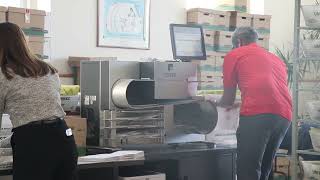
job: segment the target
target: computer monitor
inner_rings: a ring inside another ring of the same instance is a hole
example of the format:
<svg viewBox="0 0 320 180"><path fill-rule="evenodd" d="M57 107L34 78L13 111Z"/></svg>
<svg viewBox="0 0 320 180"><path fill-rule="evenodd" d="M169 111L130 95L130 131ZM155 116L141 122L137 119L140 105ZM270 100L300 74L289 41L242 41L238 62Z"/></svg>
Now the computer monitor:
<svg viewBox="0 0 320 180"><path fill-rule="evenodd" d="M173 54L174 59L176 60L178 59L183 61L198 60L206 60L206 51L205 47L203 31L202 26L197 25L181 24L170 24L170 29L171 39Z"/></svg>

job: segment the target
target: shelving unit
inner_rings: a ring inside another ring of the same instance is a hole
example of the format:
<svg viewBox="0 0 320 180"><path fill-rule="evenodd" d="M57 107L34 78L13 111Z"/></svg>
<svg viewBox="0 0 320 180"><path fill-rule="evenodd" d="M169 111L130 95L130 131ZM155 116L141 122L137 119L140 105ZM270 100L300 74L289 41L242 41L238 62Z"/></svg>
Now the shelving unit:
<svg viewBox="0 0 320 180"><path fill-rule="evenodd" d="M301 0L295 0L295 4L294 35L294 47L293 70L293 89L292 93L293 97L293 109L292 132L292 145L291 168L291 180L299 180L298 172L299 173L298 167L299 161L299 155L311 155L320 156L320 152L317 152L313 150L298 150L298 123L302 121L299 118L299 96L300 92L311 92L316 90L320 91L320 87L315 86L320 83L320 81L308 81L308 83L315 83L314 88L308 88L300 87L300 83L304 83L299 80L299 69L301 61L320 61L320 58L311 58L301 57L301 47L300 49L301 43L300 41L301 37L301 32L304 31L316 30L320 30L320 28L315 28L311 27L301 26Z"/></svg>

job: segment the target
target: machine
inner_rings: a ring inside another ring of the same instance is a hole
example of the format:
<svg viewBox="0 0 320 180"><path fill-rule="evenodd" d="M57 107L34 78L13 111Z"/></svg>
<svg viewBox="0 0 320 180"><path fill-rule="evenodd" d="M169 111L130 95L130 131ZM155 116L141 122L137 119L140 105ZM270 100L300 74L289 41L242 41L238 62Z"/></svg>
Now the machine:
<svg viewBox="0 0 320 180"><path fill-rule="evenodd" d="M216 115L211 109L205 110L204 102L199 103L199 100L193 99L188 90L188 80L196 75L196 65L188 62L148 62L116 61L89 61L81 63L81 114L88 119L88 132L87 139L88 145L97 146L117 147L129 144L154 144L165 143L165 134L166 136L164 107L170 105L176 105L173 120L186 129L205 129L208 133L213 129L215 124L214 120ZM195 127L190 128L190 124Z"/></svg>
<svg viewBox="0 0 320 180"><path fill-rule="evenodd" d="M82 62L80 75L81 83L81 116L88 118L88 132L87 139L88 145L98 146L117 147L130 144L157 144L166 143L166 139L169 131L168 122L171 121L171 130L181 129L186 132L207 133L211 132L215 126L217 118L217 113L213 110L212 105L202 100L197 100L192 97L196 93L189 87L190 83L197 79L197 65L190 62L168 61L152 61L148 62L128 61L98 61L86 61ZM172 47L174 59L179 59L183 61L198 60L206 60L206 55L202 27L195 25L183 25L171 24L170 27ZM166 107L171 105L175 107L173 112L165 112Z"/></svg>

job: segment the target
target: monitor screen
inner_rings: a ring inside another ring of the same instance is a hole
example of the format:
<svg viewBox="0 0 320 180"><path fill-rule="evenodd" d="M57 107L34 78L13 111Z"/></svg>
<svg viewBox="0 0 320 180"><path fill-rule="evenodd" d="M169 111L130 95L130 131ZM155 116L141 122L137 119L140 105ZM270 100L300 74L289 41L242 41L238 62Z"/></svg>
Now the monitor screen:
<svg viewBox="0 0 320 180"><path fill-rule="evenodd" d="M179 59L184 61L197 60L206 60L206 55L203 31L202 27L198 25L173 24L171 24L170 27L171 37L172 47L174 59Z"/></svg>

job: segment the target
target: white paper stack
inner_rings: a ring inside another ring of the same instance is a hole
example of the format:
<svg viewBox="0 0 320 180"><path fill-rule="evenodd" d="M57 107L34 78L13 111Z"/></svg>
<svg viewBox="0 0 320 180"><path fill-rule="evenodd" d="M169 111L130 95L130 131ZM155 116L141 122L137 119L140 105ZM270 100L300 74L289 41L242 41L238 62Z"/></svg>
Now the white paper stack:
<svg viewBox="0 0 320 180"><path fill-rule="evenodd" d="M108 162L127 161L131 161L140 160L144 160L144 151L118 151L113 153L107 154L103 154L93 155L81 157L80 156L79 161L80 163L87 162Z"/></svg>

